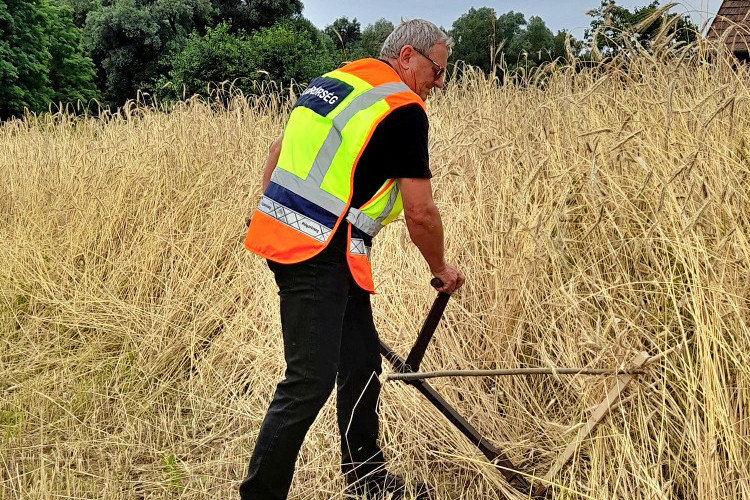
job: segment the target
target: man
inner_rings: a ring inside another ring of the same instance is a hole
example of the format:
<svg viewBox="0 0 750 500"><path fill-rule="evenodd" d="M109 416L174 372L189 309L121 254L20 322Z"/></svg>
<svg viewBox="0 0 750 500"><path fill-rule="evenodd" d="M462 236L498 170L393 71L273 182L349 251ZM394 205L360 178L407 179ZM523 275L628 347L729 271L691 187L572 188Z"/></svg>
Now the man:
<svg viewBox="0 0 750 500"><path fill-rule="evenodd" d="M292 479L295 461L306 433L336 383L338 424L341 437L342 465L349 494L380 498L387 492L400 499L405 487L401 479L385 471L383 454L377 443L378 429L377 402L380 388L378 376L381 372L378 335L373 323L370 295L374 290L369 259L372 239L382 226L399 216L402 206L410 237L423 255L433 275L444 283L440 290L451 294L465 282L462 273L444 261L442 222L432 198L427 140L428 124L424 102L433 87L442 88L450 48L447 36L432 23L417 19L401 23L385 41L380 58L355 61L314 80L300 96L291 113L282 138L271 146L263 177L264 195L252 218L245 241L245 248L267 259L278 286L286 368L285 379L279 383L263 423L240 495L243 500L286 499Z"/></svg>

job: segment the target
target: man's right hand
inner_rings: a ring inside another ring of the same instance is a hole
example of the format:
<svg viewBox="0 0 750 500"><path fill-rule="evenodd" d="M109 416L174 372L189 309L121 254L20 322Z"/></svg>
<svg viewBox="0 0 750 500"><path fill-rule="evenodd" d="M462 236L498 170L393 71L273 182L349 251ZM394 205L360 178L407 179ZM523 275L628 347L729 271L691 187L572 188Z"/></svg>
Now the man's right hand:
<svg viewBox="0 0 750 500"><path fill-rule="evenodd" d="M460 288L465 283L465 277L459 270L448 264L446 264L441 270L433 270L432 274L442 281L443 285L435 289L441 292L445 292L451 294Z"/></svg>

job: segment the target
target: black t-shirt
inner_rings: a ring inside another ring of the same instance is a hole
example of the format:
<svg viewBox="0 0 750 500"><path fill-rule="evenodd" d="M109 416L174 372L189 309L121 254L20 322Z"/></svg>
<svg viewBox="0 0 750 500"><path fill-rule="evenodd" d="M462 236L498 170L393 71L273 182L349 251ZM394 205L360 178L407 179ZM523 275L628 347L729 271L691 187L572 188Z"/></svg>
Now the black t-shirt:
<svg viewBox="0 0 750 500"><path fill-rule="evenodd" d="M431 178L432 174L429 167L428 141L429 123L424 109L419 104L408 104L392 111L377 125L355 168L351 207L359 208L373 197L388 179L411 178ZM345 254L346 250L347 221L343 220L323 253ZM362 235L367 245L371 245L371 238L367 235Z"/></svg>
<svg viewBox="0 0 750 500"><path fill-rule="evenodd" d="M426 114L419 104L410 104L394 110L378 124L362 154L355 169L351 207L359 208L372 198L388 179L409 178L431 178L432 174L429 167L428 138L429 123Z"/></svg>
<svg viewBox="0 0 750 500"><path fill-rule="evenodd" d="M355 171L351 207L359 208L372 198L388 179L409 178L431 178L432 174L429 168L428 141L428 121L425 111L417 104L410 104L394 110L378 124L358 161ZM348 224L344 218L323 253L345 255L347 247L347 232ZM369 247L372 243L372 238L366 234L361 235Z"/></svg>

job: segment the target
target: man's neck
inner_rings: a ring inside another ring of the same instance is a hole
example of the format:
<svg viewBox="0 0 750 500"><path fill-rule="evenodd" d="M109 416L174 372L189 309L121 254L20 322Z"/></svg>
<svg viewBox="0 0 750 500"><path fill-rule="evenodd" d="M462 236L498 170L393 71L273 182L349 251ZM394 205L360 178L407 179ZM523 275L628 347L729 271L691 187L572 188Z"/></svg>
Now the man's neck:
<svg viewBox="0 0 750 500"><path fill-rule="evenodd" d="M384 62L390 66L398 75L402 80L403 81L404 79L402 74L400 73L398 65L396 60L394 59L382 58L378 60L380 60Z"/></svg>

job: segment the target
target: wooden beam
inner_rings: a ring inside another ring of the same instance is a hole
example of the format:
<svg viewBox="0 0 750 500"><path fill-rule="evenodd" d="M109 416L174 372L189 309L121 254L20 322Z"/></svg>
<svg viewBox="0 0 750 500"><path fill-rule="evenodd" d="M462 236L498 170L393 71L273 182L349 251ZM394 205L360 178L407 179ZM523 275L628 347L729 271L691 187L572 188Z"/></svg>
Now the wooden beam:
<svg viewBox="0 0 750 500"><path fill-rule="evenodd" d="M623 369L619 370L615 369L599 368L579 368L561 367L555 368L537 367L535 368L497 369L493 370L448 370L424 372L406 373L395 373L387 375L387 380L399 380L403 381L445 377L485 377L535 375L627 375L642 374L643 370L633 369Z"/></svg>
<svg viewBox="0 0 750 500"><path fill-rule="evenodd" d="M539 485L535 489L535 496L543 496L546 490L554 477L568 462L575 454L584 440L588 437L591 432L609 412L614 407L619 403L621 394L632 380L635 375L628 374L619 376L610 388L604 400L594 410L585 425L579 429L576 437L571 441L563 452L559 456ZM642 351L635 358L630 369L640 369L649 359L648 352Z"/></svg>

